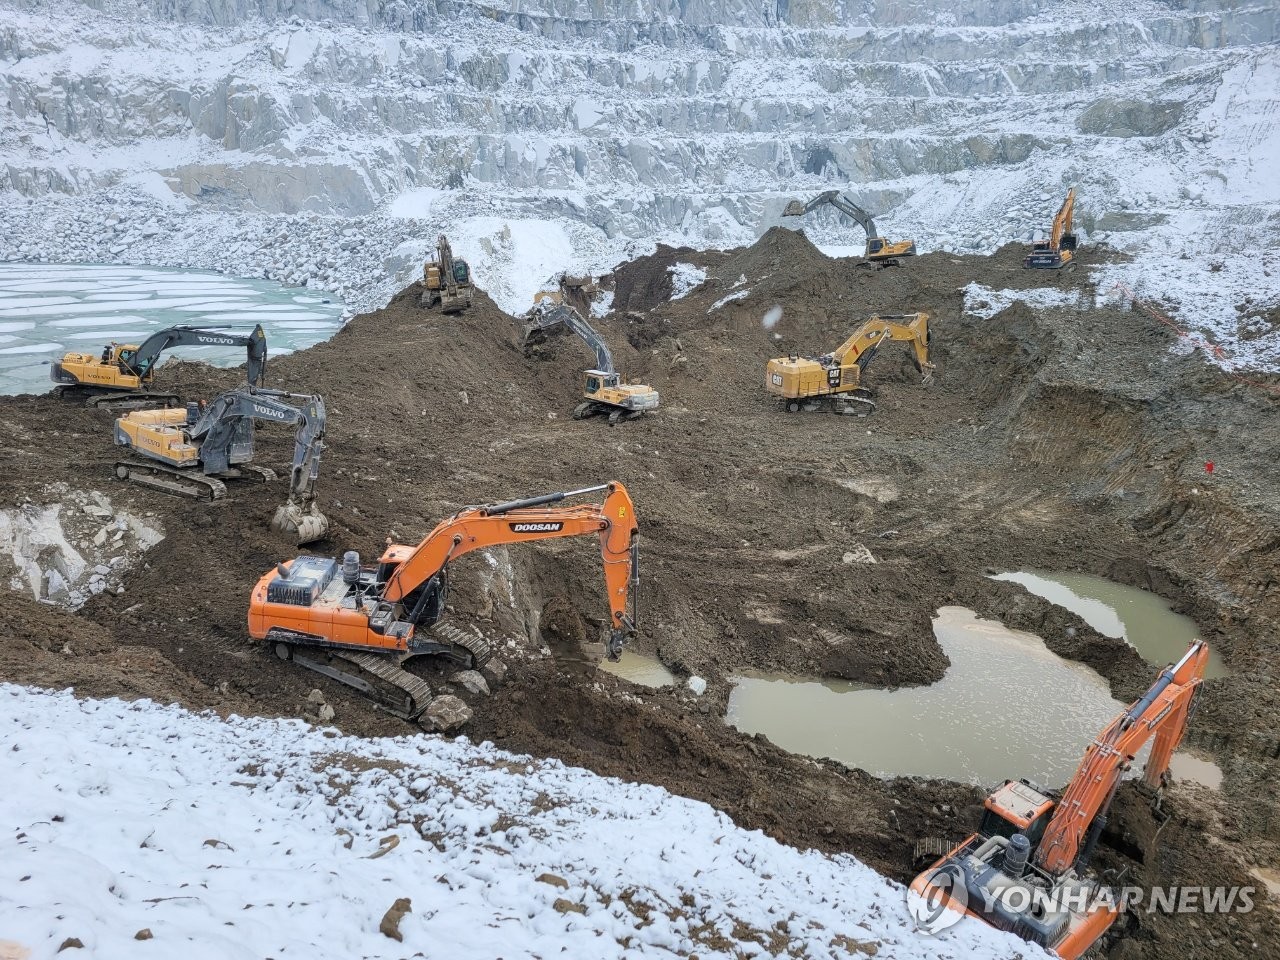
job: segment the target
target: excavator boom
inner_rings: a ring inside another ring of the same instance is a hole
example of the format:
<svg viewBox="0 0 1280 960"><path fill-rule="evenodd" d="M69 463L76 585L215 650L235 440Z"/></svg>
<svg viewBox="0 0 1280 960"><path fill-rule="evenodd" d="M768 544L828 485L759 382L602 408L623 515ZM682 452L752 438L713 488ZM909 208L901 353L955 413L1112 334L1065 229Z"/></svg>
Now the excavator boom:
<svg viewBox="0 0 1280 960"><path fill-rule="evenodd" d="M340 562L331 558L299 557L264 574L251 594L248 618L250 635L273 643L279 655L359 689L409 719L416 720L431 698L422 680L398 668L399 661L420 654L443 653L479 667L489 655L488 647L467 639L464 630L438 623L445 608L450 562L470 552L488 547L594 534L600 543L610 616L606 653L615 660L636 628L635 607L638 583L638 528L632 501L624 486L616 482L563 493L464 509L438 524L417 546L388 543L375 566L361 566L358 554L349 551ZM561 506L563 499L604 492L603 503ZM330 660L326 663L295 653L319 650ZM394 690L375 695L379 685Z"/></svg>
<svg viewBox="0 0 1280 960"><path fill-rule="evenodd" d="M1191 702L1200 684L1208 658L1208 647L1202 642L1195 643L1178 663L1162 672L1148 692L1111 723L1090 746L1058 803L1035 855L1038 863L1048 872L1058 875L1076 866L1079 860L1087 860L1105 821L1105 814L1122 776L1142 747L1154 736L1155 742L1144 771L1144 781L1154 789L1162 786L1172 755L1185 733Z"/></svg>

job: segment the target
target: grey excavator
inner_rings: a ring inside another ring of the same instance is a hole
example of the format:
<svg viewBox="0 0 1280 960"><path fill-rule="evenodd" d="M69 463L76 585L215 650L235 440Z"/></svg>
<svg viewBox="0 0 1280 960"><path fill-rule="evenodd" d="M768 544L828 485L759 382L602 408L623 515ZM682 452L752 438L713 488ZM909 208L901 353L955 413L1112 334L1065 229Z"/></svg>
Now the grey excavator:
<svg viewBox="0 0 1280 960"><path fill-rule="evenodd" d="M275 472L253 464L256 420L297 425L288 499L276 511L270 527L302 544L322 539L328 533L328 520L315 505L315 482L318 478L326 418L322 397L246 388L221 393L203 409L193 403L182 408L133 411L115 420L115 443L133 450L139 457L115 463L116 477L168 493L217 501L226 496L226 480L275 481Z"/></svg>
<svg viewBox="0 0 1280 960"><path fill-rule="evenodd" d="M604 339L572 306L543 299L527 314L524 326L523 346L527 356L533 347L567 331L575 332L596 354L596 368L585 371L585 387L582 401L573 410L573 419L581 419L598 415L606 416L610 424L635 418L659 406L659 393L648 385L623 382L620 374L615 370L611 352Z"/></svg>
<svg viewBox="0 0 1280 960"><path fill-rule="evenodd" d="M818 195L806 203L796 200L790 201L783 212L783 217L800 217L825 204L829 204L855 221L865 230L867 236L864 257L873 266L886 266L899 265L899 258L916 255L916 246L914 240L892 241L880 236L872 217L867 211L852 202L839 191L833 190Z"/></svg>

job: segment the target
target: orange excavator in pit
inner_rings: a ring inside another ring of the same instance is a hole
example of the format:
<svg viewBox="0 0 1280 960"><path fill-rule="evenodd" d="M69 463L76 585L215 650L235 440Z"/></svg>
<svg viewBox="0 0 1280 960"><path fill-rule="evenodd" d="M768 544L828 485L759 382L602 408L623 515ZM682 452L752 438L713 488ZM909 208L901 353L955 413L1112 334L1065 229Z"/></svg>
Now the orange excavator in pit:
<svg viewBox="0 0 1280 960"><path fill-rule="evenodd" d="M480 636L439 620L445 608L450 562L473 550L500 545L593 534L599 536L611 618L605 653L614 661L635 631L638 578L638 531L633 504L623 484L615 483L465 509L438 524L416 547L389 543L374 566L362 566L358 552L347 551L341 560L302 555L265 573L252 591L248 614L250 636L271 643L276 655L351 686L399 717L415 722L433 699L429 684L402 667L413 656L439 654L477 670L492 656L487 642ZM564 499L601 492L606 492L602 503L552 507Z"/></svg>
<svg viewBox="0 0 1280 960"><path fill-rule="evenodd" d="M1142 780L1154 790L1163 787L1171 759L1185 732L1193 700L1201 682L1210 651L1202 641L1196 641L1178 663L1162 671L1149 691L1110 723L1088 748L1073 778L1057 800L1025 780L1007 782L987 799L980 829L912 882L913 911L936 922L942 910L973 917L1049 949L1063 960L1075 960L1091 948L1116 921L1122 908L1085 876L1089 860L1106 823L1106 815L1122 777L1144 745L1154 737Z"/></svg>

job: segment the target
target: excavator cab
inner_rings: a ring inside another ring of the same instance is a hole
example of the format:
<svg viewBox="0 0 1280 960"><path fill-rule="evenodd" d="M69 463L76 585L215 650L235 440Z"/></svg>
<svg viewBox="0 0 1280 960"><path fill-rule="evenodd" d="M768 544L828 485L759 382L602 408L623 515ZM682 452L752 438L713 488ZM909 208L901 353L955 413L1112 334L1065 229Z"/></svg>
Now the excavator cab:
<svg viewBox="0 0 1280 960"><path fill-rule="evenodd" d="M978 833L988 838L998 836L1009 838L1016 834L1021 834L1027 838L1033 849L1038 846L1050 818L1054 803L1043 791L1026 780L1008 781L986 799Z"/></svg>
<svg viewBox="0 0 1280 960"><path fill-rule="evenodd" d="M599 394L603 390L609 388L617 388L620 384L620 375L616 373L609 373L597 370L588 370L585 375L585 388L584 393L588 396Z"/></svg>
<svg viewBox="0 0 1280 960"><path fill-rule="evenodd" d="M866 243L865 256L869 257L880 252L884 249L886 243L883 238L869 238Z"/></svg>

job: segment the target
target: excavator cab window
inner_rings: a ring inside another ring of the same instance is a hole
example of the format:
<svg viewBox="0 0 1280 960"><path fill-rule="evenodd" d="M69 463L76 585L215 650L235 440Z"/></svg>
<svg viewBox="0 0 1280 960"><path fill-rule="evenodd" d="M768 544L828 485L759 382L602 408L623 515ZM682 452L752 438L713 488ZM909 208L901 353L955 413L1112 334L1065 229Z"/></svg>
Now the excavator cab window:
<svg viewBox="0 0 1280 960"><path fill-rule="evenodd" d="M589 394L597 393L601 388L602 384L600 378L595 376L588 376L586 379L586 392Z"/></svg>
<svg viewBox="0 0 1280 960"><path fill-rule="evenodd" d="M469 267L465 260L457 259L453 265L453 277L454 281L460 284L467 284L469 277Z"/></svg>
<svg viewBox="0 0 1280 960"><path fill-rule="evenodd" d="M878 253L885 247L885 241L881 238L868 238L866 250L868 255Z"/></svg>
<svg viewBox="0 0 1280 960"><path fill-rule="evenodd" d="M122 349L118 352L117 359L120 364L125 367L133 368L133 363L136 357L137 351L130 349ZM141 374L143 371L139 371Z"/></svg>

